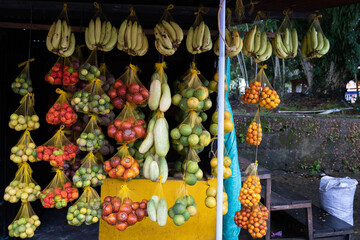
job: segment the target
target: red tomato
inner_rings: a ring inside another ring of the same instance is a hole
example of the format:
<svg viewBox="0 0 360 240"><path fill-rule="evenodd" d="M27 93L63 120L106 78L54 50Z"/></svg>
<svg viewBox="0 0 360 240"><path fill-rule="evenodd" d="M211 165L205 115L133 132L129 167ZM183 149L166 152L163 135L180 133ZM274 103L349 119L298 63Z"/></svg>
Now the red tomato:
<svg viewBox="0 0 360 240"><path fill-rule="evenodd" d="M131 83L128 88L128 91L133 94L138 93L140 89L140 86L139 85L135 83Z"/></svg>
<svg viewBox="0 0 360 240"><path fill-rule="evenodd" d="M130 156L127 156L121 159L121 165L125 167L126 168L130 168L132 164L132 159L134 159Z"/></svg>
<svg viewBox="0 0 360 240"><path fill-rule="evenodd" d="M124 231L128 226L127 222L117 222L116 224L116 228L121 231Z"/></svg>
<svg viewBox="0 0 360 240"><path fill-rule="evenodd" d="M128 214L131 213L132 210L130 206L131 203L127 204L126 202L126 198L125 200L124 198L123 203L120 208L120 212L123 212Z"/></svg>
<svg viewBox="0 0 360 240"><path fill-rule="evenodd" d="M131 122L127 121L123 121L121 125L121 130L124 131L131 128L132 124Z"/></svg>
<svg viewBox="0 0 360 240"><path fill-rule="evenodd" d="M109 97L112 99L116 98L117 96L117 94L116 89L110 89L108 92Z"/></svg>
<svg viewBox="0 0 360 240"><path fill-rule="evenodd" d="M120 164L121 160L119 157L115 156L116 157L111 158L110 163L111 163L111 167L114 168L115 168Z"/></svg>
<svg viewBox="0 0 360 240"><path fill-rule="evenodd" d="M127 221L128 217L128 214L125 212L120 212L122 211L118 212L116 216L117 216L117 220L120 221Z"/></svg>
<svg viewBox="0 0 360 240"><path fill-rule="evenodd" d="M118 142L123 142L124 140L123 136L123 132L122 131L118 131L115 135L115 140Z"/></svg>
<svg viewBox="0 0 360 240"><path fill-rule="evenodd" d="M137 217L134 213L130 213L128 216L127 222L129 226L134 225L137 221Z"/></svg>
<svg viewBox="0 0 360 240"><path fill-rule="evenodd" d="M114 126L118 129L120 129L122 124L122 120L115 120L114 122Z"/></svg>
<svg viewBox="0 0 360 240"><path fill-rule="evenodd" d="M120 165L119 164L116 168L116 176L118 177L122 177L125 170L124 166Z"/></svg>

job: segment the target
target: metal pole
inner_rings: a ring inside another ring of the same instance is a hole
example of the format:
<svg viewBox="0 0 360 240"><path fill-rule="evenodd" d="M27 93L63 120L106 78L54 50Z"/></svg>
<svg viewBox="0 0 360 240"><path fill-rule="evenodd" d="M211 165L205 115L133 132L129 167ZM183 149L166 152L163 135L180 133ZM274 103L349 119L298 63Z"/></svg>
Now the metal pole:
<svg viewBox="0 0 360 240"><path fill-rule="evenodd" d="M217 153L217 192L216 225L216 240L222 240L223 226L223 163L224 141L224 92L225 63L225 44L221 36L219 36L219 53L218 76L219 76L218 81L218 130ZM226 13L225 15L226 5L226 0L220 0L221 11L220 12L220 22L217 24L220 24L220 31L225 38L225 22Z"/></svg>

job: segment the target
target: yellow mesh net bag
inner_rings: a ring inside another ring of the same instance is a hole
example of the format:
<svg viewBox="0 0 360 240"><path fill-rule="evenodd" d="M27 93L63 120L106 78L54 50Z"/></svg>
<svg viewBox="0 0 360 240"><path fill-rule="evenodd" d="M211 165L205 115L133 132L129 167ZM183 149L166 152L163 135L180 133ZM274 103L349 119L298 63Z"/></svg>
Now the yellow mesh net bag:
<svg viewBox="0 0 360 240"><path fill-rule="evenodd" d="M15 129L16 131L31 130L35 130L39 128L40 127L39 118L34 109L35 102L34 95L33 93L28 93L20 100L20 105L14 113L10 115L9 126L11 129Z"/></svg>
<svg viewBox="0 0 360 240"><path fill-rule="evenodd" d="M102 131L100 127L98 126L97 122L99 119L94 115L92 115L87 125L76 142L79 147L80 151L91 151L98 150L104 145L105 141L105 136Z"/></svg>
<svg viewBox="0 0 360 240"><path fill-rule="evenodd" d="M23 162L34 162L38 161L37 157L36 146L28 130L26 130L21 137L15 146L11 148L11 152L10 159L11 160L15 163L20 164Z"/></svg>
<svg viewBox="0 0 360 240"><path fill-rule="evenodd" d="M23 239L26 238L32 238L34 235L35 230L39 227L41 223L38 216L36 214L33 210L29 202L23 202L21 205L20 209L17 214L12 223L8 226L9 236L13 238L15 237L17 238L19 237Z"/></svg>
<svg viewBox="0 0 360 240"><path fill-rule="evenodd" d="M18 67L23 67L22 71L20 73L15 79L11 86L11 87L14 92L14 93L18 94L22 96L26 95L28 93L33 91L32 84L29 73L30 62L34 61L35 59L33 58L18 64Z"/></svg>

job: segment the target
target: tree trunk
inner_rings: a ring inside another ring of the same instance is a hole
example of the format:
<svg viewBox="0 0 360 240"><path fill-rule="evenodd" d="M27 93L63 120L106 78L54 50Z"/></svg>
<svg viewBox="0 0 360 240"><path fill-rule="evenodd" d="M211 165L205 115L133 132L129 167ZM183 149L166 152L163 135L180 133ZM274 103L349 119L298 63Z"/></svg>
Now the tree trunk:
<svg viewBox="0 0 360 240"><path fill-rule="evenodd" d="M312 69L313 71L313 66L310 61L309 59L304 59L300 56L302 68L307 80L309 91L312 87L313 79ZM299 44L298 53L301 56L301 44Z"/></svg>

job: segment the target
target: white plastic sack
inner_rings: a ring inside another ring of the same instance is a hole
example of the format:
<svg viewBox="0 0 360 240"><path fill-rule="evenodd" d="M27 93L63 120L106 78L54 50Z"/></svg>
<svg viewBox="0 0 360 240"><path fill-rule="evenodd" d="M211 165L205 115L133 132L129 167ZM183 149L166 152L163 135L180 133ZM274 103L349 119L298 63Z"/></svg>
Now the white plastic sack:
<svg viewBox="0 0 360 240"><path fill-rule="evenodd" d="M321 178L319 190L320 196L320 204L322 209L323 209L332 215L352 225L353 225L353 204L354 196L357 184L358 184L357 180L348 177L344 178L336 178L328 176L325 176Z"/></svg>

